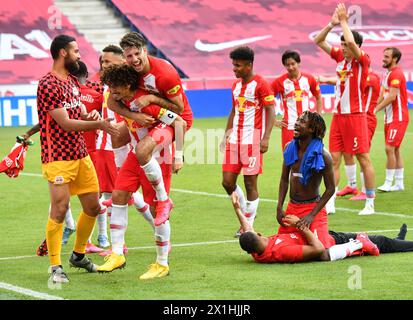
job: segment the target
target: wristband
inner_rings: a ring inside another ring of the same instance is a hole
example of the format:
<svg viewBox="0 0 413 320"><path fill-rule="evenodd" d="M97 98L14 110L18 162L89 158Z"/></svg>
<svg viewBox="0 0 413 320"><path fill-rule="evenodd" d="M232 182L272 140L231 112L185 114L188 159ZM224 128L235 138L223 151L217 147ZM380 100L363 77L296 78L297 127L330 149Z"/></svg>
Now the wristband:
<svg viewBox="0 0 413 320"><path fill-rule="evenodd" d="M177 159L183 159L183 151L175 151L175 153L174 158Z"/></svg>
<svg viewBox="0 0 413 320"><path fill-rule="evenodd" d="M328 23L328 26L331 30L332 28L333 30L334 26L331 22L331 21Z"/></svg>

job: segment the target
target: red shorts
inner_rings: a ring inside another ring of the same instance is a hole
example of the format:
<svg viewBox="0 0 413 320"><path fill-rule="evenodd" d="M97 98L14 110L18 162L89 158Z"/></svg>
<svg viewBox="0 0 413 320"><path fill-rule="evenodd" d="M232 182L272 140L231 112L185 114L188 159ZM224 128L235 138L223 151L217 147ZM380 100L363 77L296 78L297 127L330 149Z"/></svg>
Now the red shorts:
<svg viewBox="0 0 413 320"><path fill-rule="evenodd" d="M371 115L367 114L368 135L369 145L370 146L371 146L371 142L375 132L377 125L377 119L376 115Z"/></svg>
<svg viewBox="0 0 413 320"><path fill-rule="evenodd" d="M334 114L332 120L330 128L329 147L330 152L342 152L350 154L360 154L369 152L369 146L367 122L367 118L365 113L360 113L356 114L348 114L340 115Z"/></svg>
<svg viewBox="0 0 413 320"><path fill-rule="evenodd" d="M310 229L317 237L322 243L326 249L334 245L332 238L329 234L328 230L328 226L327 213L324 207L320 212L316 214L313 221L310 226ZM302 204L294 204L289 201L285 215L291 214L301 218L309 214L314 207L316 206L317 202L308 203ZM297 228L293 227L286 227L280 226L278 230L278 234L291 233L297 232Z"/></svg>
<svg viewBox="0 0 413 320"><path fill-rule="evenodd" d="M282 144L282 151L284 151L285 147L286 144L291 141L294 137L294 130L290 130L284 127L283 127L281 132Z"/></svg>
<svg viewBox="0 0 413 320"><path fill-rule="evenodd" d="M136 192L141 186L144 199L147 204L154 207L156 204L156 193L140 165L134 152L130 151L124 163L118 173L115 185L115 190L119 190L131 192ZM172 171L172 165L164 162L160 164L160 166L162 171L163 179L166 191L169 195L171 181Z"/></svg>
<svg viewBox="0 0 413 320"><path fill-rule="evenodd" d="M263 158L260 152L260 144L252 145L247 145L226 143L226 147L225 154L222 166L222 172L230 172L238 174L242 171L243 175L256 175L262 173Z"/></svg>
<svg viewBox="0 0 413 320"><path fill-rule="evenodd" d="M397 148L400 147L401 143L403 139L409 122L408 121L405 121L401 122L394 122L387 124L386 123L384 129L385 137L385 141L386 145L388 145L393 146Z"/></svg>
<svg viewBox="0 0 413 320"><path fill-rule="evenodd" d="M114 190L115 182L117 178L117 173L118 171L116 165L114 156L114 152L109 150L96 150L94 153L92 160L94 163L99 183L99 188L100 192L106 192L110 193Z"/></svg>

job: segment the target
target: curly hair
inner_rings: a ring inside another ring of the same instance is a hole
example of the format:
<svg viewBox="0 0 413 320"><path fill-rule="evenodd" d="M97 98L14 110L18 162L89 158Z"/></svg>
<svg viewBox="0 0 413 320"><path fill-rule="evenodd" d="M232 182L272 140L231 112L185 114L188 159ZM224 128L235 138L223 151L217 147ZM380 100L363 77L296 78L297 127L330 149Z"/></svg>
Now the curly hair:
<svg viewBox="0 0 413 320"><path fill-rule="evenodd" d="M136 90L138 87L138 83L140 76L138 72L131 66L124 64L119 65L113 65L104 70L100 80L105 84L111 87L123 87L130 86L130 90Z"/></svg>
<svg viewBox="0 0 413 320"><path fill-rule="evenodd" d="M307 116L307 117L309 121L309 128L310 128L314 129L313 136L313 138L318 138L322 140L324 138L326 131L326 125L324 120L320 114L316 112L312 112L308 110L302 113L302 116Z"/></svg>
<svg viewBox="0 0 413 320"><path fill-rule="evenodd" d="M135 47L139 49L146 46L148 44L147 43L143 35L137 32L129 32L122 37L120 43L120 47L124 50L128 47Z"/></svg>
<svg viewBox="0 0 413 320"><path fill-rule="evenodd" d="M253 253L258 251L259 245L259 238L257 234L253 232L246 232L242 233L239 239L239 243L242 249L248 253Z"/></svg>
<svg viewBox="0 0 413 320"><path fill-rule="evenodd" d="M247 46L241 46L236 48L230 52L230 58L233 60L243 60L253 63L254 59L254 50Z"/></svg>

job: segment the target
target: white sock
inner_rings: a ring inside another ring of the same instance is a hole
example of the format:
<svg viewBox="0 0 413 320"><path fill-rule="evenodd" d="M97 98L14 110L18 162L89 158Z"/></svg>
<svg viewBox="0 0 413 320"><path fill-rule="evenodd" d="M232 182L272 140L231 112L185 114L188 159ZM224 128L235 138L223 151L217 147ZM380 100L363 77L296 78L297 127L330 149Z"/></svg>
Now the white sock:
<svg viewBox="0 0 413 320"><path fill-rule="evenodd" d="M404 187L404 168L398 168L400 169L395 169L395 185L402 186L400 187Z"/></svg>
<svg viewBox="0 0 413 320"><path fill-rule="evenodd" d="M93 236L95 226L94 226L88 240L89 241L87 242L92 244L92 234Z"/></svg>
<svg viewBox="0 0 413 320"><path fill-rule="evenodd" d="M340 260L351 255L353 252L362 248L362 244L360 241L356 240L350 240L350 242L338 245L335 245L329 248L330 261Z"/></svg>
<svg viewBox="0 0 413 320"><path fill-rule="evenodd" d="M170 236L171 230L169 220L166 221L166 222L159 226L155 226L155 238L156 246L157 258L156 262L164 266L168 265L169 246L170 242Z"/></svg>
<svg viewBox="0 0 413 320"><path fill-rule="evenodd" d="M150 161L148 163L141 167L145 173L146 176L151 183L153 188L156 192L157 200L162 201L164 201L168 199L168 195L165 189L164 183L163 181L162 172L159 164L157 160L153 157L152 157Z"/></svg>
<svg viewBox="0 0 413 320"><path fill-rule="evenodd" d="M247 199L246 204L246 210L244 214L247 219L247 220L251 227L252 227L257 213L257 210L259 202L259 198L255 199L257 200L249 201Z"/></svg>
<svg viewBox="0 0 413 320"><path fill-rule="evenodd" d="M117 148L113 148L114 155L116 167L119 168L122 166L125 161L130 150L129 145L128 143L127 145Z"/></svg>
<svg viewBox="0 0 413 320"><path fill-rule="evenodd" d="M348 185L353 189L357 187L356 168L357 168L356 164L352 165L345 165L345 170L348 181Z"/></svg>
<svg viewBox="0 0 413 320"><path fill-rule="evenodd" d="M136 209L151 226L153 228L155 227L154 223L154 219L150 211L150 209L149 205L145 202L143 197L141 193L138 191L134 193L133 194L134 204Z"/></svg>
<svg viewBox="0 0 413 320"><path fill-rule="evenodd" d="M75 223L72 214L70 204L66 212L65 217L65 223L66 227L70 229L75 230Z"/></svg>
<svg viewBox="0 0 413 320"><path fill-rule="evenodd" d="M395 172L395 169L386 169L386 174L385 185L391 186L392 185Z"/></svg>
<svg viewBox="0 0 413 320"><path fill-rule="evenodd" d="M112 213L111 217L110 230L112 245L112 251L119 255L123 255L123 248L125 241L125 235L127 227L128 221L128 205L118 205L112 204Z"/></svg>
<svg viewBox="0 0 413 320"><path fill-rule="evenodd" d="M97 216L98 228L98 235L103 235L107 237L107 207L102 204L102 201L104 201L110 198L111 198L111 193L102 193L102 195L99 201L101 208L100 214Z"/></svg>
<svg viewBox="0 0 413 320"><path fill-rule="evenodd" d="M245 213L246 209L246 202L244 194L242 188L238 185L236 185L236 187L235 192L237 193L239 200L241 208L242 213Z"/></svg>
<svg viewBox="0 0 413 320"><path fill-rule="evenodd" d="M361 191L364 193L366 192L365 184L364 175L364 174L361 170L360 172L360 177L362 189Z"/></svg>

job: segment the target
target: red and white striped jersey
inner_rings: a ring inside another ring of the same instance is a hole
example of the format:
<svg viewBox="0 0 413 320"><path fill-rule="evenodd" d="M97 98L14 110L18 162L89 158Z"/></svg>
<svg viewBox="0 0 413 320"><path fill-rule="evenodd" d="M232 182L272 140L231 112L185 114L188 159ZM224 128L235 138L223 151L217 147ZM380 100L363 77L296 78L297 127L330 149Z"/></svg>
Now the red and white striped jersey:
<svg viewBox="0 0 413 320"><path fill-rule="evenodd" d="M102 107L102 118L105 119L109 118L113 118L116 119L111 122L115 122L114 123L123 121L123 119L120 119L120 116L111 110L107 107L107 101L110 93L109 90L107 86L105 86L104 92L103 96L104 96ZM96 144L96 149L99 150L106 150L113 151L111 140L111 136L106 132L102 130L99 130L97 139Z"/></svg>
<svg viewBox="0 0 413 320"><path fill-rule="evenodd" d="M376 73L372 72L371 71L368 75L366 82L365 92L365 96L364 98L366 102L365 107L365 111L368 115L373 116L375 116L374 110L377 104L377 101L380 95L380 78Z"/></svg>
<svg viewBox="0 0 413 320"><path fill-rule="evenodd" d="M233 121L233 128L229 139L229 143L236 144L250 144L259 143L261 140L265 130L265 112L263 112L264 106L270 105L274 105L274 96L270 86L266 80L259 75L255 75L252 80L247 83L243 84L241 79L237 81L233 84L232 91L233 107L235 111L235 115Z"/></svg>
<svg viewBox="0 0 413 320"><path fill-rule="evenodd" d="M409 116L407 98L406 80L403 72L400 67L396 66L387 72L387 74L383 82L384 98L389 94L390 87L398 88L399 92L396 98L392 103L385 107L385 122L386 124L394 122L409 121Z"/></svg>
<svg viewBox="0 0 413 320"><path fill-rule="evenodd" d="M305 111L309 110L311 95L316 96L321 93L320 88L315 78L310 74L302 72L299 78L295 80L290 80L287 73L275 79L271 86L274 92L274 96L281 95L282 107L284 111L283 119L288 123L288 130L294 130L294 125L298 117Z"/></svg>
<svg viewBox="0 0 413 320"><path fill-rule="evenodd" d="M358 61L354 57L350 62L345 59L341 48L333 47L331 51L331 58L337 62L336 72L337 76L335 91L336 98L335 99L334 113L339 114L352 114L365 112L363 99L370 60L363 50Z"/></svg>

